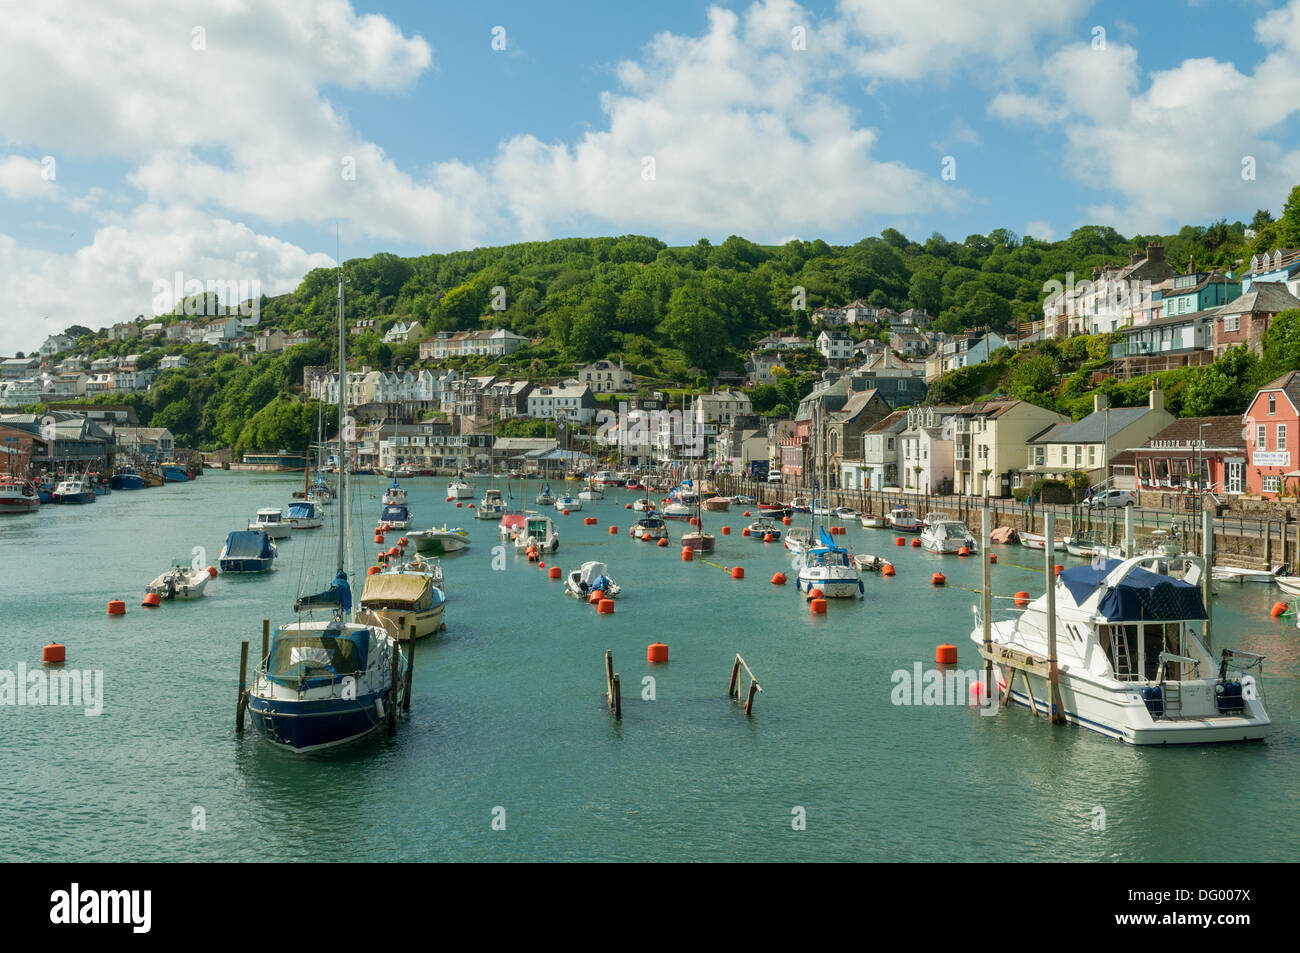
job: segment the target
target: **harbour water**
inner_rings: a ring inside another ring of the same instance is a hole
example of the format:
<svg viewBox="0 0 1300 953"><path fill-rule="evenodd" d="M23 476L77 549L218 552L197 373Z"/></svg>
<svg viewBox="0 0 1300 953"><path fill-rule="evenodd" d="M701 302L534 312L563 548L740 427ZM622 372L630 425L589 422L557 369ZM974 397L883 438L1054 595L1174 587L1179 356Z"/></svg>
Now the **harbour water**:
<svg viewBox="0 0 1300 953"><path fill-rule="evenodd" d="M257 654L263 618L291 622L294 596L325 587L332 573L333 506L325 527L281 542L275 570L267 577L217 577L199 602L140 608L144 584L199 545L213 564L224 537L266 505L284 506L301 481L291 475L209 472L196 482L110 495L88 506L44 506L34 514L0 520L0 668L38 667L45 642L66 643L69 668L104 672L103 712L90 718L80 708L0 706L0 825L4 860L108 861L433 860L870 860L1281 861L1300 855L1293 808L1300 796L1300 631L1267 613L1280 591L1265 585L1224 586L1215 604L1215 643L1267 655L1263 686L1274 727L1262 744L1138 749L1077 728L1050 726L1017 706L989 718L970 706L895 706L892 672L933 667L936 644L957 644L960 669L979 667L971 632L980 562L893 547L893 533L853 526L842 539L856 551L886 554L898 568L893 579L867 573L865 601L833 600L826 616L813 616L792 587L769 584L774 571L792 572L784 549L743 538L741 512L706 515L718 549L709 559L683 563L677 545L661 548L630 539L632 493L615 492L558 521L562 546L549 561L566 570L599 558L624 589L612 616L564 597L561 583L498 544L497 526L445 501L445 480L405 480L418 529L445 522L470 529L472 549L443 559L447 583L447 631L417 643L412 710L397 732L321 755L295 756L233 729L241 639ZM995 593L1042 592L1041 552L996 547ZM362 572L376 548L370 538L385 479L361 476L356 493L356 549ZM725 695L732 660L740 652L763 686L750 719ZM623 721L604 710L603 654L609 648L623 684ZM667 665L649 665L645 647L658 640L671 648ZM127 615L107 617L106 602L125 599ZM929 576L941 567L950 585L936 590ZM644 677L653 676L654 700L642 700ZM746 570L736 581L722 566Z"/></svg>

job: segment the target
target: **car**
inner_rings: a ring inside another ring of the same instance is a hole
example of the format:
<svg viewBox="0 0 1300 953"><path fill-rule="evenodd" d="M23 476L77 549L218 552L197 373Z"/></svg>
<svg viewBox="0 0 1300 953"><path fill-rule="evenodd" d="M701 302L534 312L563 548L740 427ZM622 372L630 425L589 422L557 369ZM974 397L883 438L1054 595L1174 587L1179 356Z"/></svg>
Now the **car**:
<svg viewBox="0 0 1300 953"><path fill-rule="evenodd" d="M772 484L778 484L782 482L782 475L778 472L768 474L767 479L767 483Z"/></svg>
<svg viewBox="0 0 1300 953"><path fill-rule="evenodd" d="M1135 496L1131 491L1113 489L1096 494L1086 501L1086 505L1092 508L1102 508L1134 506L1137 501Z"/></svg>

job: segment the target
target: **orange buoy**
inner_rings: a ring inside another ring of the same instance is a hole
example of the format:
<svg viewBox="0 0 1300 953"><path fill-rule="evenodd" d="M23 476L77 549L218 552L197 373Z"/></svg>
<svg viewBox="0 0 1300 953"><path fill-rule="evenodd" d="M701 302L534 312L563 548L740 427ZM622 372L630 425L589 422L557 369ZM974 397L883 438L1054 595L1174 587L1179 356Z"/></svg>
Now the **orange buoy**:
<svg viewBox="0 0 1300 953"><path fill-rule="evenodd" d="M458 500L455 504L457 508L461 508L463 507L463 503L459 501Z"/></svg>
<svg viewBox="0 0 1300 953"><path fill-rule="evenodd" d="M447 496L446 498L446 502L450 502L454 499L453 498L452 496Z"/></svg>
<svg viewBox="0 0 1300 953"><path fill-rule="evenodd" d="M600 614L612 614L615 610L615 604L613 600L606 598L601 598L597 604L597 612Z"/></svg>
<svg viewBox="0 0 1300 953"><path fill-rule="evenodd" d="M63 644L57 643L52 643L44 646L42 654L42 662L45 664L63 664L66 659L66 648Z"/></svg>
<svg viewBox="0 0 1300 953"><path fill-rule="evenodd" d="M608 532L612 535L617 534L617 527L610 525Z"/></svg>
<svg viewBox="0 0 1300 953"><path fill-rule="evenodd" d="M368 576L377 574L382 570L377 566L368 567L367 574Z"/></svg>
<svg viewBox="0 0 1300 953"><path fill-rule="evenodd" d="M383 523L380 528L382 532L388 532L391 528L389 524Z"/></svg>
<svg viewBox="0 0 1300 953"><path fill-rule="evenodd" d="M693 550L689 547L682 547L681 556L682 561L693 561Z"/></svg>
<svg viewBox="0 0 1300 953"><path fill-rule="evenodd" d="M658 547L665 547L669 544L667 538L660 538L658 541Z"/></svg>
<svg viewBox="0 0 1300 953"><path fill-rule="evenodd" d="M1014 594L1014 603L1017 608L1023 608L1028 606L1030 602L1030 596L1028 592L1024 591L1019 591Z"/></svg>
<svg viewBox="0 0 1300 953"><path fill-rule="evenodd" d="M553 580L557 580L561 578L561 568L556 566L550 566L548 574L549 578Z"/></svg>
<svg viewBox="0 0 1300 953"><path fill-rule="evenodd" d="M807 592L806 597L809 599L815 599L824 598L824 593L818 588L815 587Z"/></svg>
<svg viewBox="0 0 1300 953"><path fill-rule="evenodd" d="M744 572L743 567L736 566L731 569L731 578L736 579L744 579Z"/></svg>
<svg viewBox="0 0 1300 953"><path fill-rule="evenodd" d="M145 594L142 601L142 606L151 607L159 607L161 604L161 599L159 594L150 592Z"/></svg>
<svg viewBox="0 0 1300 953"><path fill-rule="evenodd" d="M385 542L385 538L383 534L376 532L374 539L375 544L381 544Z"/></svg>
<svg viewBox="0 0 1300 953"><path fill-rule="evenodd" d="M406 536L401 536L398 541L398 546L404 548L409 546L409 541Z"/></svg>
<svg viewBox="0 0 1300 953"><path fill-rule="evenodd" d="M387 555L391 557L395 557L401 554L399 550L395 545L387 550Z"/></svg>
<svg viewBox="0 0 1300 953"><path fill-rule="evenodd" d="M900 536L901 537L896 537L895 545L900 547L905 546L906 542L905 538Z"/></svg>
<svg viewBox="0 0 1300 953"><path fill-rule="evenodd" d="M627 503L626 505L625 503L625 509L631 509L631 503Z"/></svg>
<svg viewBox="0 0 1300 953"><path fill-rule="evenodd" d="M1270 611L1270 616L1273 618L1278 618L1287 611L1288 607L1286 603L1278 600L1273 606Z"/></svg>
<svg viewBox="0 0 1300 953"><path fill-rule="evenodd" d="M588 598L589 604L597 604L604 598L603 593L599 591L593 591Z"/></svg>
<svg viewBox="0 0 1300 953"><path fill-rule="evenodd" d="M698 525L698 521L695 517L691 517L689 521L689 525L694 526Z"/></svg>
<svg viewBox="0 0 1300 953"><path fill-rule="evenodd" d="M721 531L722 535L730 535L732 529L728 526L722 526Z"/></svg>
<svg viewBox="0 0 1300 953"><path fill-rule="evenodd" d="M788 527L791 523L791 518L788 516L782 516L782 524Z"/></svg>
<svg viewBox="0 0 1300 953"><path fill-rule="evenodd" d="M763 539L764 543L769 543L773 542L774 538L771 533L765 533Z"/></svg>
<svg viewBox="0 0 1300 953"><path fill-rule="evenodd" d="M913 538L911 541L911 546L914 548L919 547L921 544L919 538Z"/></svg>
<svg viewBox="0 0 1300 953"><path fill-rule="evenodd" d="M825 614L827 611L827 602L825 598L815 598L810 601L810 610L812 614Z"/></svg>
<svg viewBox="0 0 1300 953"><path fill-rule="evenodd" d="M936 647L936 664L956 664L958 659L957 646L950 644L942 644Z"/></svg>
<svg viewBox="0 0 1300 953"><path fill-rule="evenodd" d="M942 586L946 584L946 578L944 574L936 572L932 576L932 585L937 586Z"/></svg>
<svg viewBox="0 0 1300 953"><path fill-rule="evenodd" d="M747 510L743 512L743 516L745 517L749 517L751 516L751 512Z"/></svg>
<svg viewBox="0 0 1300 953"><path fill-rule="evenodd" d="M897 574L892 564L886 563L882 568L882 575L891 577Z"/></svg>
<svg viewBox="0 0 1300 953"><path fill-rule="evenodd" d="M751 530L747 527L743 528L741 533L742 537L747 537L751 535Z"/></svg>
<svg viewBox="0 0 1300 953"><path fill-rule="evenodd" d="M647 649L647 661L654 663L667 663L669 656L668 646L663 643L657 642L649 645Z"/></svg>
<svg viewBox="0 0 1300 953"><path fill-rule="evenodd" d="M997 564L997 553L989 553L989 560L991 564Z"/></svg>
<svg viewBox="0 0 1300 953"><path fill-rule="evenodd" d="M1063 572L1064 568L1063 566L1058 564L1054 567L1055 569L1055 575L1058 576Z"/></svg>
<svg viewBox="0 0 1300 953"><path fill-rule="evenodd" d="M965 546L959 547L958 555L961 557L966 557L970 555L969 547Z"/></svg>
<svg viewBox="0 0 1300 953"><path fill-rule="evenodd" d="M787 581L786 576L780 572L776 572L771 579L771 583L775 585L784 585Z"/></svg>
<svg viewBox="0 0 1300 953"><path fill-rule="evenodd" d="M561 514L566 516L570 515L570 511L568 509L564 509Z"/></svg>
<svg viewBox="0 0 1300 953"><path fill-rule="evenodd" d="M207 568L207 570L209 577L215 577L219 574L215 566L209 565Z"/></svg>
<svg viewBox="0 0 1300 953"><path fill-rule="evenodd" d="M471 501L468 505L468 508L473 509L475 508L475 503Z"/></svg>

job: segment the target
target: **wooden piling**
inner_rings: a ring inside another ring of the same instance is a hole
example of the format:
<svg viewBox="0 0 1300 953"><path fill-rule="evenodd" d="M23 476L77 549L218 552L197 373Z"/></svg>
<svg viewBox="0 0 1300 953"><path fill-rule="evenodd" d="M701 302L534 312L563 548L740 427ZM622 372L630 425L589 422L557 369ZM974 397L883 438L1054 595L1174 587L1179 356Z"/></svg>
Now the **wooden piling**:
<svg viewBox="0 0 1300 953"><path fill-rule="evenodd" d="M745 714L751 717L754 699L757 693L763 691L752 671L737 652L733 665L731 683L729 687L729 697L736 697L737 704L741 702L742 692L740 691L742 682L741 670L749 674L750 680L750 685L744 701Z"/></svg>
<svg viewBox="0 0 1300 953"><path fill-rule="evenodd" d="M395 734L397 729L397 713L399 700L398 689L400 650L400 641L394 637L391 641L391 669L388 710L387 715L387 730L390 735Z"/></svg>
<svg viewBox="0 0 1300 953"><path fill-rule="evenodd" d="M262 649L261 662L264 667L269 659L269 636L270 624L269 619L262 619Z"/></svg>
<svg viewBox="0 0 1300 953"><path fill-rule="evenodd" d="M414 647L416 635L415 623L410 623L407 645L407 669L404 688L403 703L403 710L410 711L413 677L413 669Z"/></svg>
<svg viewBox="0 0 1300 953"><path fill-rule="evenodd" d="M745 714L752 717L752 708L755 696L759 687L756 682L751 680L749 690L745 704Z"/></svg>
<svg viewBox="0 0 1300 953"><path fill-rule="evenodd" d="M241 641L241 654L239 684L236 714L236 731L241 734L244 730L244 721L247 702L246 674L249 645L248 641Z"/></svg>
<svg viewBox="0 0 1300 953"><path fill-rule="evenodd" d="M740 657L737 655L732 668L728 691L728 698L732 698L737 697L738 689L738 681L740 673Z"/></svg>
<svg viewBox="0 0 1300 953"><path fill-rule="evenodd" d="M621 719L621 682L619 674L616 673L612 676L611 687L613 698L613 706L616 719Z"/></svg>

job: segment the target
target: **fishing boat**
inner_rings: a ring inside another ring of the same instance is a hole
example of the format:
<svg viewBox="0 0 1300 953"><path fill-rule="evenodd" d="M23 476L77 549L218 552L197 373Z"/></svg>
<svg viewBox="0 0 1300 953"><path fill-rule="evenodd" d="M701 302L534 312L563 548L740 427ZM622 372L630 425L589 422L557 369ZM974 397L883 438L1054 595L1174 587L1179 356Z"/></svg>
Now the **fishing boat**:
<svg viewBox="0 0 1300 953"><path fill-rule="evenodd" d="M146 593L158 595L162 600L194 600L202 597L211 575L206 568L193 568L185 561L176 561L173 566L146 586Z"/></svg>
<svg viewBox="0 0 1300 953"><path fill-rule="evenodd" d="M920 537L923 548L931 552L941 554L958 554L963 549L972 554L978 552L978 542L964 522L957 520L936 518L928 522Z"/></svg>
<svg viewBox="0 0 1300 953"><path fill-rule="evenodd" d="M647 539L656 540L669 538L669 532L666 522L661 518L651 515L647 515L637 520L633 525L631 535L637 539Z"/></svg>
<svg viewBox="0 0 1300 953"><path fill-rule="evenodd" d="M923 528L923 524L907 506L900 506L892 509L888 517L889 527L898 532L920 533Z"/></svg>
<svg viewBox="0 0 1300 953"><path fill-rule="evenodd" d="M123 465L116 468L110 481L111 487L115 490L138 490L144 488L145 484L144 478L136 471L135 467L128 465Z"/></svg>
<svg viewBox="0 0 1300 953"><path fill-rule="evenodd" d="M39 508L41 499L33 485L10 475L0 475L0 514L11 514L31 512Z"/></svg>
<svg viewBox="0 0 1300 953"><path fill-rule="evenodd" d="M475 514L475 518L481 520L499 520L506 511L506 505L500 490L493 488L485 490L485 495L478 504Z"/></svg>
<svg viewBox="0 0 1300 953"><path fill-rule="evenodd" d="M442 555L462 551L470 547L470 538L467 530L463 528L448 528L445 524L440 528L435 527L424 531L407 531L405 535L420 554Z"/></svg>
<svg viewBox="0 0 1300 953"><path fill-rule="evenodd" d="M576 512L582 510L582 503L580 499L569 494L565 494L555 500L554 509L558 511Z"/></svg>
<svg viewBox="0 0 1300 953"><path fill-rule="evenodd" d="M93 484L89 476L83 474L67 476L55 486L52 496L52 502L60 504L83 504L95 502L96 496Z"/></svg>
<svg viewBox="0 0 1300 953"><path fill-rule="evenodd" d="M569 573L565 582L566 594L589 602L594 593L600 593L604 598L615 599L621 592L621 587L608 576L606 565L598 561L589 561Z"/></svg>
<svg viewBox="0 0 1300 953"><path fill-rule="evenodd" d="M294 500L289 503L286 518L293 530L301 530L318 528L324 525L324 518L321 506L313 500Z"/></svg>
<svg viewBox="0 0 1300 953"><path fill-rule="evenodd" d="M760 517L752 522L746 527L747 535L751 540L776 542L782 539L783 527L775 521L766 517Z"/></svg>
<svg viewBox="0 0 1300 953"><path fill-rule="evenodd" d="M401 487L396 477L394 477L392 484L386 489L381 498L382 505L399 504L405 504L407 501L407 491Z"/></svg>
<svg viewBox="0 0 1300 953"><path fill-rule="evenodd" d="M377 526L398 530L406 530L412 522L411 512L405 504L390 504L383 507Z"/></svg>
<svg viewBox="0 0 1300 953"><path fill-rule="evenodd" d="M715 496L703 501L702 505L703 509L713 512L721 512L728 511L730 506L731 501L729 497Z"/></svg>
<svg viewBox="0 0 1300 953"><path fill-rule="evenodd" d="M542 553L552 553L558 550L560 539L558 531L553 520L548 516L532 513L524 514L522 524L515 526L503 524L501 528L502 539L513 542L516 551L522 552L531 547Z"/></svg>
<svg viewBox="0 0 1300 953"><path fill-rule="evenodd" d="M886 528L888 524L887 518L883 515L871 514L863 514L860 518L861 525L865 528Z"/></svg>
<svg viewBox="0 0 1300 953"><path fill-rule="evenodd" d="M326 591L300 597L293 606L299 620L277 627L247 695L247 708L256 729L268 742L300 753L339 745L367 735L395 716L399 686L410 676L409 659L402 657L396 632L371 612L358 619L352 618L352 596L348 571L349 490L346 428L339 428L340 498L335 576ZM339 326L338 359L340 374L346 374L343 281L341 268L338 275ZM339 421L346 420L347 387L339 387Z"/></svg>
<svg viewBox="0 0 1300 953"><path fill-rule="evenodd" d="M549 482L546 482L535 498L535 504L549 506L555 504L555 498L552 494Z"/></svg>
<svg viewBox="0 0 1300 953"><path fill-rule="evenodd" d="M474 495L474 490L472 485L460 478L449 483L447 490L447 497L453 500L468 499L472 499Z"/></svg>
<svg viewBox="0 0 1300 953"><path fill-rule="evenodd" d="M291 523L284 518L281 510L269 507L260 509L256 512L255 519L248 523L248 530L260 530L266 533L272 540L290 537L293 528Z"/></svg>
<svg viewBox="0 0 1300 953"><path fill-rule="evenodd" d="M444 628L445 595L435 583L433 575L416 569L410 564L404 564L366 577L359 602L358 622L364 620L383 627L402 641L423 638Z"/></svg>
<svg viewBox="0 0 1300 953"><path fill-rule="evenodd" d="M161 472L165 482L188 482L190 478L187 470L183 465L176 463L163 463L161 466Z"/></svg>
<svg viewBox="0 0 1300 953"><path fill-rule="evenodd" d="M218 568L224 574L255 573L265 572L270 569L277 555L277 550L268 535L260 530L232 531L227 537L218 557Z"/></svg>
<svg viewBox="0 0 1300 953"><path fill-rule="evenodd" d="M1212 577L1215 582L1254 583L1275 583L1278 577L1286 575L1287 571L1285 566L1279 565L1270 570L1263 570L1224 566L1213 566Z"/></svg>
<svg viewBox="0 0 1300 953"><path fill-rule="evenodd" d="M632 506L633 510L648 513L656 511L656 503L649 497L643 497L633 501Z"/></svg>
<svg viewBox="0 0 1300 953"><path fill-rule="evenodd" d="M1212 639L1201 587L1206 566L1198 556L1178 555L1182 578L1153 571L1160 558L1144 555L1125 560L1101 559L1092 564L1063 570L1054 584L1055 615L1048 616L1048 594L1039 597L1013 620L990 622L992 644L989 653L999 684L1009 689L1013 701L1047 715L1053 702L1048 683L1050 633L1054 631L1059 709L1067 721L1134 745L1184 744L1252 740L1264 737L1270 723L1263 701L1260 673L1264 656L1224 648L1217 658L1211 654ZM983 621L978 619L970 639L983 648ZM1003 668L1010 662L1022 666L1010 673Z"/></svg>

